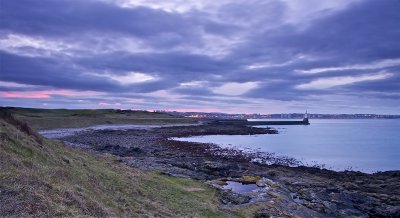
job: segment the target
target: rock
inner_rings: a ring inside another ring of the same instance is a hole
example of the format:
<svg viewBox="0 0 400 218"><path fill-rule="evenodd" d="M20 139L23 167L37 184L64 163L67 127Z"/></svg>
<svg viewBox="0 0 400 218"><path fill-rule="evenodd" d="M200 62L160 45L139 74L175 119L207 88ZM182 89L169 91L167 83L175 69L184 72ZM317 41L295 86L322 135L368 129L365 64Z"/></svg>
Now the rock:
<svg viewBox="0 0 400 218"><path fill-rule="evenodd" d="M134 156L135 154L139 154L143 152L142 151L140 148L134 147L122 147L124 146L105 144L107 145L99 145L94 148L98 151L110 153L114 155L123 157Z"/></svg>
<svg viewBox="0 0 400 218"><path fill-rule="evenodd" d="M261 210L259 211L258 211L254 214L254 218L269 218L273 216L274 214L269 211L265 210Z"/></svg>
<svg viewBox="0 0 400 218"><path fill-rule="evenodd" d="M222 170L226 168L223 166L224 165L217 162L207 161L205 161L202 167L205 169L211 170L213 171L218 170Z"/></svg>
<svg viewBox="0 0 400 218"><path fill-rule="evenodd" d="M239 170L239 168L238 164L232 163L224 163L212 161L205 161L204 163L199 166L199 171L203 171L203 172L218 176L223 176L225 177L230 175L230 171L231 172Z"/></svg>
<svg viewBox="0 0 400 218"><path fill-rule="evenodd" d="M226 179L220 178L222 179L217 179L208 181L205 183L215 188L219 189L223 189L223 186L227 185Z"/></svg>
<svg viewBox="0 0 400 218"><path fill-rule="evenodd" d="M226 180L214 180L213 183L217 185L222 186L227 185L227 184Z"/></svg>
<svg viewBox="0 0 400 218"><path fill-rule="evenodd" d="M289 185L298 186L305 187L309 187L310 185L310 184L303 181L295 181L297 182L289 183L287 184Z"/></svg>
<svg viewBox="0 0 400 218"><path fill-rule="evenodd" d="M293 201L299 204L304 204L304 199L300 198L300 196L294 193L290 193L290 195Z"/></svg>
<svg viewBox="0 0 400 218"><path fill-rule="evenodd" d="M340 217L354 217L365 218L363 217L367 218L369 216L365 214L364 214L361 212L357 210L351 209L343 209L339 211Z"/></svg>
<svg viewBox="0 0 400 218"><path fill-rule="evenodd" d="M70 160L65 158L62 158L62 159L66 164L70 164Z"/></svg>
<svg viewBox="0 0 400 218"><path fill-rule="evenodd" d="M190 163L186 162L174 162L176 163L172 163L172 165L177 167L186 169L193 170L195 171L196 169L197 168Z"/></svg>
<svg viewBox="0 0 400 218"><path fill-rule="evenodd" d="M400 206L392 206L387 208L389 217L400 217Z"/></svg>
<svg viewBox="0 0 400 218"><path fill-rule="evenodd" d="M253 184L259 181L262 178L259 176L242 176L238 181L244 184Z"/></svg>
<svg viewBox="0 0 400 218"><path fill-rule="evenodd" d="M262 178L256 182L256 185L260 187L267 187L265 186L272 187L278 187L278 184L275 182L267 178L264 177Z"/></svg>
<svg viewBox="0 0 400 218"><path fill-rule="evenodd" d="M371 209L369 214L371 218L372 217L400 217L400 206L389 206L387 207L379 208L375 208Z"/></svg>
<svg viewBox="0 0 400 218"><path fill-rule="evenodd" d="M327 201L323 201L322 203L325 207L326 208L325 212L330 213L335 213L337 210L337 205L334 203Z"/></svg>
<svg viewBox="0 0 400 218"><path fill-rule="evenodd" d="M222 193L221 191L220 199L223 204L242 204L250 202L251 198L248 196L243 195L238 193L236 193L229 191L223 191Z"/></svg>
<svg viewBox="0 0 400 218"><path fill-rule="evenodd" d="M299 216L294 216L290 214L286 211L283 211L282 208L270 205L266 208L263 208L255 212L253 216L255 218L274 218L287 217L291 217L296 218Z"/></svg>

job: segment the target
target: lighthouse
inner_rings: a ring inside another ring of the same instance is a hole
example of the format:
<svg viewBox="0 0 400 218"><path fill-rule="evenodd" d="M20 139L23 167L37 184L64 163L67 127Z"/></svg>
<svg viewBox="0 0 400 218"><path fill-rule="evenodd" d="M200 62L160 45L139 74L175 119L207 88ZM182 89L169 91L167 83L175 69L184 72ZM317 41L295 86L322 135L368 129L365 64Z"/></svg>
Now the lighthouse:
<svg viewBox="0 0 400 218"><path fill-rule="evenodd" d="M308 112L306 111L304 115L303 122L304 123L308 125L309 123L308 116Z"/></svg>

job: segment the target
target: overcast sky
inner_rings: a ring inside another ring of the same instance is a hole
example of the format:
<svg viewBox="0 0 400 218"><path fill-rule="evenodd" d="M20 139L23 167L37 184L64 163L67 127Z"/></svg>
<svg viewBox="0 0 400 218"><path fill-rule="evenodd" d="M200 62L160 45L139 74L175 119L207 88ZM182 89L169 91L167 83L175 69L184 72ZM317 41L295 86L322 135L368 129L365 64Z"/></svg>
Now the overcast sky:
<svg viewBox="0 0 400 218"><path fill-rule="evenodd" d="M135 109L161 109L185 111L215 111L231 113L270 113L311 111L311 113L365 113L400 114L400 0L180 0L0 0L0 105L49 108L112 108Z"/></svg>

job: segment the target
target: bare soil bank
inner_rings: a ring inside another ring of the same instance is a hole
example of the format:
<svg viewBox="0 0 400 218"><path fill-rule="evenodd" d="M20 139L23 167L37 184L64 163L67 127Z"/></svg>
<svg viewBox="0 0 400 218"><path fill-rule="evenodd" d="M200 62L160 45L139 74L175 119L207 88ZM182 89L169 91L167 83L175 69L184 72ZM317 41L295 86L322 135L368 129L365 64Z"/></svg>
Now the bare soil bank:
<svg viewBox="0 0 400 218"><path fill-rule="evenodd" d="M213 144L209 144L173 141L170 137L183 137L201 135L224 134L273 134L278 132L272 129L263 129L238 125L211 124L198 126L179 126L147 129L119 130L101 130L84 132L61 138L71 145L99 152L110 153L120 157L120 161L124 162L129 165L143 169L158 170L170 175L193 178L208 182L211 186L220 187L227 181L237 181L251 183L263 181L272 181L266 183L258 191L248 194L235 193L228 191L221 191L221 204L229 210L240 210L245 208L260 217L283 216L345 217L349 216L370 217L400 217L400 171L366 174L352 171L338 172L316 168L299 166L295 167L296 161L289 158L277 158L272 155L264 154L246 154L241 151L222 149ZM254 158L277 164L268 165L253 162Z"/></svg>

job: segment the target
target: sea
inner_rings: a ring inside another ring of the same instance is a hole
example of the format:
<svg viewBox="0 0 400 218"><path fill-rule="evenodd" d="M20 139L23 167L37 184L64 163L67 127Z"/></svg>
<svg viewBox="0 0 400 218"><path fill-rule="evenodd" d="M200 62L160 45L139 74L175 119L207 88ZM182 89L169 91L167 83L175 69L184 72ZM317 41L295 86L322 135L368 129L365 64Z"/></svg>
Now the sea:
<svg viewBox="0 0 400 218"><path fill-rule="evenodd" d="M274 153L274 155L288 157L301 161L302 165L311 166L318 165L323 168L339 171L350 170L371 173L382 171L400 170L400 119L310 119L310 125L276 126L269 126L279 131L279 134L256 135L212 135L181 138L175 138L175 140L209 143L214 143L224 148L236 149L248 152L257 152ZM264 128L268 126L257 126Z"/></svg>

